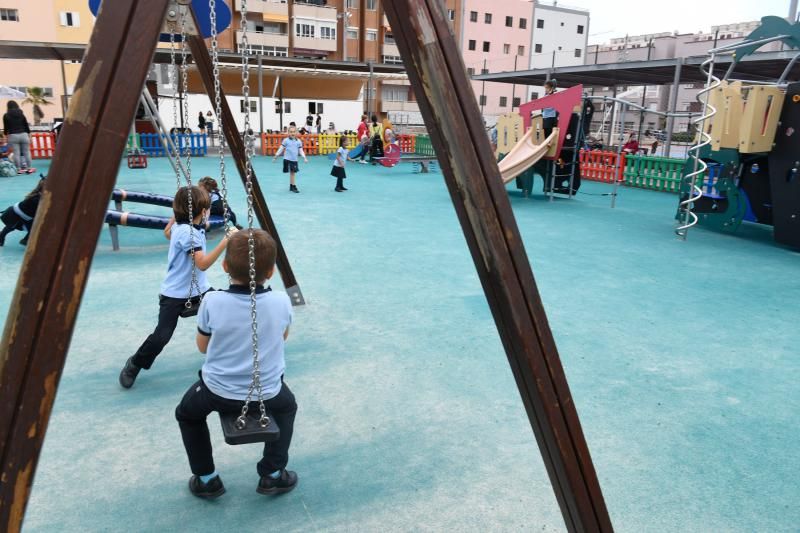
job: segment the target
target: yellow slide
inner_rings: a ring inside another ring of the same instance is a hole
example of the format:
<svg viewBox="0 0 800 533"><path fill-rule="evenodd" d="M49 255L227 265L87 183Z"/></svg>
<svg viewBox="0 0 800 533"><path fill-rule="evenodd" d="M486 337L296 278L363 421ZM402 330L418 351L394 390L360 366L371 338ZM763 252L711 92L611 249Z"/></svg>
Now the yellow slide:
<svg viewBox="0 0 800 533"><path fill-rule="evenodd" d="M539 144L534 143L538 137L543 136L538 128L532 126L528 131L513 148L498 164L503 180L506 184L527 170L554 148L557 143L559 134L558 128L554 128L550 135Z"/></svg>

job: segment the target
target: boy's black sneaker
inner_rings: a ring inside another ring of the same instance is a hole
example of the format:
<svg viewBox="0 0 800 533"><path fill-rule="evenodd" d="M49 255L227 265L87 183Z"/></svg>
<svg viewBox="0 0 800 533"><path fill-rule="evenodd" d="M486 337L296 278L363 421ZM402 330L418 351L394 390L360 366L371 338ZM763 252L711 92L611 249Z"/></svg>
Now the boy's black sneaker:
<svg viewBox="0 0 800 533"><path fill-rule="evenodd" d="M26 236L22 238L19 242L20 245L26 246L28 242L30 234L26 234Z"/></svg>
<svg viewBox="0 0 800 533"><path fill-rule="evenodd" d="M206 499L214 499L224 494L226 490L221 480L220 476L216 476L205 483L197 476L193 475L189 481L189 490L195 497Z"/></svg>
<svg viewBox="0 0 800 533"><path fill-rule="evenodd" d="M135 365L132 360L134 356L131 356L126 362L119 376L119 381L121 386L127 389L132 387L141 368Z"/></svg>
<svg viewBox="0 0 800 533"><path fill-rule="evenodd" d="M285 469L281 469L281 475L277 478L273 478L270 476L261 477L256 491L261 494L265 494L269 495L287 493L294 489L298 482L298 477L296 473Z"/></svg>
<svg viewBox="0 0 800 533"><path fill-rule="evenodd" d="M343 192L344 190L345 189L341 188L338 187L334 189L336 193L337 192Z"/></svg>
<svg viewBox="0 0 800 533"><path fill-rule="evenodd" d="M296 186L297 185L290 185L290 192L299 193L299 191Z"/></svg>

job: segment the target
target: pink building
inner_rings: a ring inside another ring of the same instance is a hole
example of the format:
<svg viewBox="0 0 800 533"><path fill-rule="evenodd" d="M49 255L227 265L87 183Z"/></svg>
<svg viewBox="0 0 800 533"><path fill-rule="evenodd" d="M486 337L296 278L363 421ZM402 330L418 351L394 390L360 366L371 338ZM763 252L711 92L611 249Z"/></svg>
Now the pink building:
<svg viewBox="0 0 800 533"><path fill-rule="evenodd" d="M515 69L526 70L529 64L534 2L530 0L465 0L464 5L462 38L460 43L466 67L470 75L485 72L511 71ZM517 110L520 104L525 102L525 87L515 87L509 84L489 83L472 81L476 97L488 124L493 124L498 116Z"/></svg>

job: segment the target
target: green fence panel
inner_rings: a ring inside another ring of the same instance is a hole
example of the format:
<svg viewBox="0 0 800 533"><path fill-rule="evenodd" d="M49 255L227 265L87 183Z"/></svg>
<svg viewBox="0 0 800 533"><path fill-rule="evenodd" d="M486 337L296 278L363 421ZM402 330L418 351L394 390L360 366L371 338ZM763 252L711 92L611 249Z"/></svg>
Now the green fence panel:
<svg viewBox="0 0 800 533"><path fill-rule="evenodd" d="M435 157L435 153L429 137L428 135L417 135L416 138L415 153L421 155Z"/></svg>
<svg viewBox="0 0 800 533"><path fill-rule="evenodd" d="M626 166L624 172L624 183L629 186L653 190L676 193L679 191L685 160L653 156L637 155L630 155L626 160Z"/></svg>

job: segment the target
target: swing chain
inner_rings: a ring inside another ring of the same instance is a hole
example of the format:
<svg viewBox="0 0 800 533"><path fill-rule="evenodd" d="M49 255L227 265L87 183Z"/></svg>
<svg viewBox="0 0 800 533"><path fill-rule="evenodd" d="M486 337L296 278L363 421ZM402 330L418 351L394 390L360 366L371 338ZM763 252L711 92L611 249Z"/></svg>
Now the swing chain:
<svg viewBox="0 0 800 533"><path fill-rule="evenodd" d="M173 92L177 87L177 70L175 50L175 36L174 31L170 31L170 66L168 73L170 84L173 88ZM175 156L178 162L175 169L177 184L177 188L180 189L182 185L181 176L179 169L180 165L180 156L176 151ZM173 97L172 101L173 131L178 122L177 105L177 99ZM172 135L169 131L168 135ZM169 149L168 144L166 149Z"/></svg>
<svg viewBox="0 0 800 533"><path fill-rule="evenodd" d="M242 76L245 111L245 134L246 184L247 198L249 281L252 347L253 353L253 371L251 383L239 417L236 422L237 428L242 429L246 426L246 416L253 393L257 392L260 414L259 422L262 427L267 427L270 421L266 414L266 410L263 398L260 380L257 309L256 300L255 240L253 230L254 216L253 199L252 164L253 151L249 147L252 136L249 132L250 128L249 115L249 98L248 45L246 20L247 16L247 0L241 0L241 13L240 26L242 34Z"/></svg>
<svg viewBox="0 0 800 533"><path fill-rule="evenodd" d="M185 158L188 206L190 241L190 252L192 264L189 294L184 306L189 310L192 306L192 297L194 292L202 299L201 291L198 278L195 253L194 212L192 193L191 168L191 151L181 144L185 139L183 128L178 136L179 142L178 151L182 151ZM186 41L187 37L186 25L187 13L185 6L181 11L181 22L180 26L181 36L181 80L182 84L181 99L183 103L183 114L184 128L188 123L188 73Z"/></svg>
<svg viewBox="0 0 800 533"><path fill-rule="evenodd" d="M213 67L215 112L218 122L218 126L215 134L218 142L219 150L220 183L221 187L220 194L223 205L223 228L227 232L229 224L229 213L227 195L227 182L225 162L225 139L222 128L222 119L220 85L220 75L218 49L217 16L216 11L216 0L209 0L211 33L211 40L212 62Z"/></svg>

